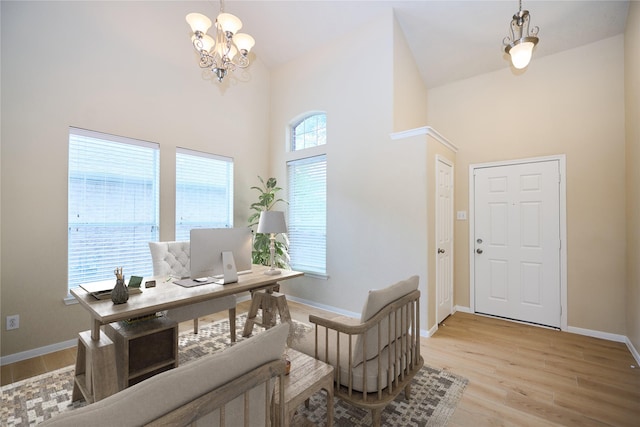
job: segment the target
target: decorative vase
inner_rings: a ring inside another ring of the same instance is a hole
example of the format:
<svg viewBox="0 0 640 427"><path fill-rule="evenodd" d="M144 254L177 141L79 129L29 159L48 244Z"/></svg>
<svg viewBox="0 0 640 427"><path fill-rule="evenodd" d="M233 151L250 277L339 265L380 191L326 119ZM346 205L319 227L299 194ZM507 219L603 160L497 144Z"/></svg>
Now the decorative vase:
<svg viewBox="0 0 640 427"><path fill-rule="evenodd" d="M124 279L117 279L116 284L111 293L111 298L114 304L119 304L126 303L129 297L128 287L124 283Z"/></svg>

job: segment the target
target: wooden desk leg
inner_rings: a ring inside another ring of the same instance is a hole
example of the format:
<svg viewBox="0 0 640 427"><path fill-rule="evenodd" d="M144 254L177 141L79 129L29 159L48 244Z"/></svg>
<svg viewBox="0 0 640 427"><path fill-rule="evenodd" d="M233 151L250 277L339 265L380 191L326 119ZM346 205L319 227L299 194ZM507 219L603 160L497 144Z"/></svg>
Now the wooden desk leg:
<svg viewBox="0 0 640 427"><path fill-rule="evenodd" d="M101 324L97 319L93 319L93 322L91 332L91 339L95 341L99 341L100 339L100 332Z"/></svg>
<svg viewBox="0 0 640 427"><path fill-rule="evenodd" d="M246 322L244 327L242 336L247 337L252 334L253 326L255 322L256 317L262 301L262 293L258 291L253 292L252 298L252 302L248 313Z"/></svg>
<svg viewBox="0 0 640 427"><path fill-rule="evenodd" d="M72 394L72 402L83 398L89 403L95 402L113 394L118 391L118 383L117 376L115 346L109 337L104 333L98 341L91 339L91 331L84 331L79 334L78 345L78 351L76 359L76 369L74 381L74 386Z"/></svg>

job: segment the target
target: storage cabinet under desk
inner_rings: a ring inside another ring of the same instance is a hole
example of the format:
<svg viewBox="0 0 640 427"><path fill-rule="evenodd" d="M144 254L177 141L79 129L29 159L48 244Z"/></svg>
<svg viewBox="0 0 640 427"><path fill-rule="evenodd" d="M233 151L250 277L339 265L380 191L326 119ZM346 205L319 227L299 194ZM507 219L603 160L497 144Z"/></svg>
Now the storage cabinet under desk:
<svg viewBox="0 0 640 427"><path fill-rule="evenodd" d="M118 375L118 386L121 390L159 373L178 366L178 324L174 321L165 317L154 317L154 318L129 322L123 321L111 323L105 326L105 332L115 344L116 364Z"/></svg>

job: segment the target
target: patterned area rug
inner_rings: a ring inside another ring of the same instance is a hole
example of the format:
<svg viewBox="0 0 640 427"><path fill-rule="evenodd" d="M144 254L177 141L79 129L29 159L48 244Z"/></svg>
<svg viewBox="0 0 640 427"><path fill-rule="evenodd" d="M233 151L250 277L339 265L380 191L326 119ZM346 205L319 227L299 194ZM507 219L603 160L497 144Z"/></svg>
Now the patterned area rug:
<svg viewBox="0 0 640 427"><path fill-rule="evenodd" d="M35 425L59 413L84 406L84 402L70 403L73 387L74 365L2 387L2 406L0 410L0 420L3 426L20 426ZM403 393L382 412L382 423L386 426L444 426L454 411L467 383L466 379L447 372L424 366L412 383L412 395L410 401L405 401ZM181 333L179 337L179 364L186 364L195 359L231 346L228 320L224 320L201 326L199 334L195 334L191 331ZM311 399L309 407L300 406L293 422L294 426L326 425L326 400L324 393L316 393ZM338 427L345 426L371 426L371 416L369 412L352 406L336 398L334 405L334 425ZM246 313L237 317L236 325L238 341L245 339L241 336L246 317ZM310 326L296 322L295 334L302 333ZM254 333L259 333L259 328L255 326Z"/></svg>

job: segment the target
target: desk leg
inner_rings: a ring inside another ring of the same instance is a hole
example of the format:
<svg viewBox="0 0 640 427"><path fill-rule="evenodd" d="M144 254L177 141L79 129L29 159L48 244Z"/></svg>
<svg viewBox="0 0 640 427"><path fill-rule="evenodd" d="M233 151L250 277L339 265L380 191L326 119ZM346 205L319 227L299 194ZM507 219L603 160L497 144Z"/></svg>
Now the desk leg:
<svg viewBox="0 0 640 427"><path fill-rule="evenodd" d="M95 341L99 341L100 339L100 332L101 324L97 319L93 319L93 322L91 332L91 339Z"/></svg>
<svg viewBox="0 0 640 427"><path fill-rule="evenodd" d="M251 335L257 314L263 300L263 294L259 291L255 291L257 292L253 292L252 298L252 302L248 313L246 322L244 327L242 336L247 337Z"/></svg>
<svg viewBox="0 0 640 427"><path fill-rule="evenodd" d="M76 370L74 380L74 386L72 394L72 402L84 398L88 403L92 403L118 392L115 346L111 339L104 334L98 341L92 339L90 331L84 331L79 334L78 343L78 350L76 360Z"/></svg>

